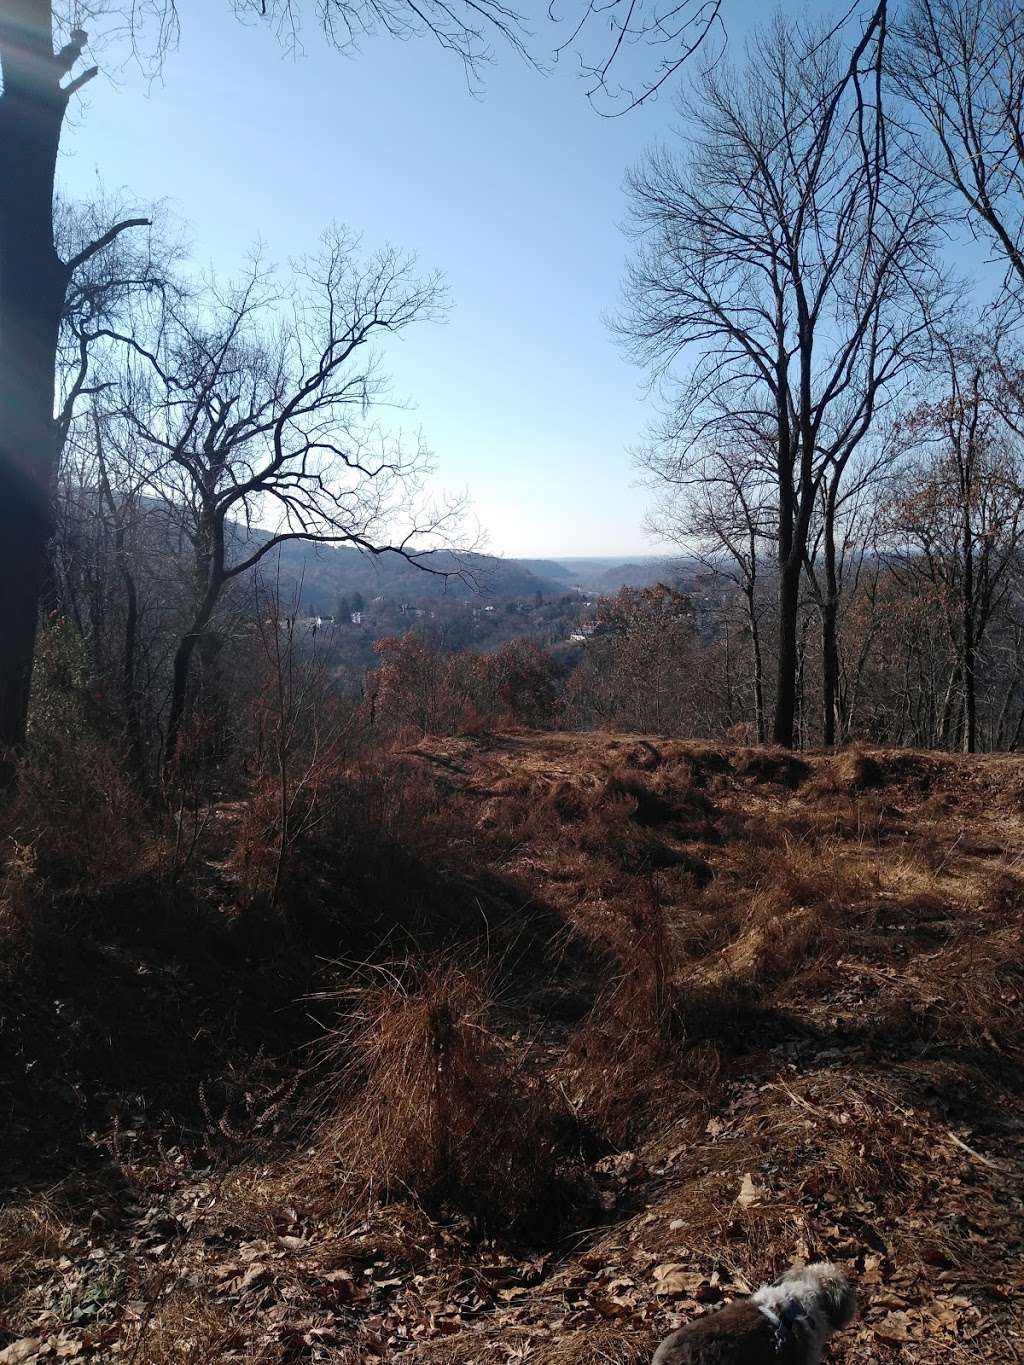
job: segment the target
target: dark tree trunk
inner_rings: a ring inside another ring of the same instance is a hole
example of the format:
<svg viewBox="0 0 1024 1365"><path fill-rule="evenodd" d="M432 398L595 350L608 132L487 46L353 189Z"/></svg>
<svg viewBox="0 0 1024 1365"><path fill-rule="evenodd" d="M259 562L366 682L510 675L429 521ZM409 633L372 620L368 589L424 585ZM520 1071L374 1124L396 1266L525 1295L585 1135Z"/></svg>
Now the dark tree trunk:
<svg viewBox="0 0 1024 1365"><path fill-rule="evenodd" d="M775 743L786 748L794 746L797 697L797 676L799 664L798 621L801 577L801 560L792 556L780 569L779 588L779 639L776 702L773 737Z"/></svg>
<svg viewBox="0 0 1024 1365"><path fill-rule="evenodd" d="M165 777L170 775L177 757L187 702L193 661L197 649L204 639L226 580L223 569L224 555L224 537L223 522L210 517L204 524L194 547L196 558L196 584L201 594L195 615L189 629L180 639L173 662L171 692L163 757L163 766Z"/></svg>
<svg viewBox="0 0 1024 1365"><path fill-rule="evenodd" d="M964 499L962 609L962 657L964 698L963 723L963 747L965 752L974 754L976 747L976 673L977 643L974 568L975 570L973 529L971 525L970 488L969 482Z"/></svg>
<svg viewBox="0 0 1024 1365"><path fill-rule="evenodd" d="M756 611L753 587L748 587L745 592L751 641L751 662L753 678L753 697L756 740L758 744L764 744L766 736L763 679L763 665L759 624Z"/></svg>
<svg viewBox="0 0 1024 1365"><path fill-rule="evenodd" d="M823 688L823 746L832 747L836 744L838 699L838 633L837 628L838 612L837 603L830 598L823 604L821 612Z"/></svg>
<svg viewBox="0 0 1024 1365"><path fill-rule="evenodd" d="M202 626L196 625L180 639L173 662L172 682L163 760L165 775L169 775L177 756L185 713L192 660L200 638Z"/></svg>
<svg viewBox="0 0 1024 1365"><path fill-rule="evenodd" d="M825 590L820 610L821 626L823 695L823 718L822 733L824 747L832 747L836 744L839 703L839 655L838 636L839 580L837 571L835 537L836 498L839 476L837 471L829 488L825 502L823 539Z"/></svg>
<svg viewBox="0 0 1024 1365"><path fill-rule="evenodd" d="M59 83L66 66L53 55L50 5L42 0L4 0L0 17L0 60L4 82L0 103L0 642L0 746L9 778L11 757L24 738L39 604L45 580L51 524L51 497L60 440L54 418L55 372L59 329L68 271L56 253L53 234L53 200L55 168L67 98Z"/></svg>

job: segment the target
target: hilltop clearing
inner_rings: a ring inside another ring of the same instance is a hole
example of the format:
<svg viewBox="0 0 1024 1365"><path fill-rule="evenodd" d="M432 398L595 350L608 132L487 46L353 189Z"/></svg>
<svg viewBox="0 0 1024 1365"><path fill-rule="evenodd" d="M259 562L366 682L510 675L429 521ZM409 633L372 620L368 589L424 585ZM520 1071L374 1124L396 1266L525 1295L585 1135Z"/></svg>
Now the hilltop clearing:
<svg viewBox="0 0 1024 1365"><path fill-rule="evenodd" d="M528 733L422 740L349 772L277 909L245 892L258 834L246 803L223 803L201 829L197 854L172 886L159 844L131 875L53 887L26 857L6 868L2 1071L8 1138L0 1235L0 1345L35 1341L13 1360L494 1362L558 1365L641 1362L675 1324L763 1281L795 1258L843 1260L857 1276L863 1317L828 1356L837 1362L1015 1361L1024 1356L1024 966L1024 764L1013 756L965 758L876 750L806 755L613 735Z"/></svg>

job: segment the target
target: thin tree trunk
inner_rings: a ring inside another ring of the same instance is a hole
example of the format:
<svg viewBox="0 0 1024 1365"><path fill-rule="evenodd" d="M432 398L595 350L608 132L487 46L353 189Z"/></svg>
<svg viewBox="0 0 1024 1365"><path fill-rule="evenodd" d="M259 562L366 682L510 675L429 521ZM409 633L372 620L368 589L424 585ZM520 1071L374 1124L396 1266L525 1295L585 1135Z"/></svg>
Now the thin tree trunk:
<svg viewBox="0 0 1024 1365"><path fill-rule="evenodd" d="M821 607L823 694L822 698L823 712L822 721L823 746L829 748L835 746L837 735L838 690L838 606L834 599L828 598Z"/></svg>
<svg viewBox="0 0 1024 1365"><path fill-rule="evenodd" d="M801 560L797 558L781 566L779 585L779 638L776 704L773 735L775 743L786 748L792 748L794 744L797 697L797 676L799 661L798 623L801 570Z"/></svg>
<svg viewBox="0 0 1024 1365"><path fill-rule="evenodd" d="M976 749L977 714L976 691L976 667L977 645L975 626L974 567L973 538L969 521L969 510L965 510L962 613L962 630L963 646L962 657L964 700L963 719L963 751L973 754Z"/></svg>
<svg viewBox="0 0 1024 1365"><path fill-rule="evenodd" d="M823 703L823 745L830 749L836 743L839 696L838 610L839 606L839 584L836 565L835 530L835 497L839 478L838 471L828 491L825 506L823 549L824 553L825 591L821 606L821 623Z"/></svg>
<svg viewBox="0 0 1024 1365"><path fill-rule="evenodd" d="M753 697L756 740L758 744L764 744L766 737L766 731L763 686L763 663L759 624L755 607L753 586L745 591L751 642L751 660L753 679Z"/></svg>
<svg viewBox="0 0 1024 1365"><path fill-rule="evenodd" d="M54 418L56 358L60 322L67 282L67 269L56 253L53 231L54 174L67 98L59 83L65 66L53 55L50 6L42 0L4 0L0 22L0 58L3 70L3 92L0 98L0 642L0 781L11 776L10 758L24 738L40 598L47 572L47 548L51 530L51 496L59 450L59 436Z"/></svg>
<svg viewBox="0 0 1024 1365"><path fill-rule="evenodd" d="M951 671L942 707L938 736L940 747L948 750L954 715L954 703L957 689L960 683L963 669L962 664L962 658L958 656Z"/></svg>

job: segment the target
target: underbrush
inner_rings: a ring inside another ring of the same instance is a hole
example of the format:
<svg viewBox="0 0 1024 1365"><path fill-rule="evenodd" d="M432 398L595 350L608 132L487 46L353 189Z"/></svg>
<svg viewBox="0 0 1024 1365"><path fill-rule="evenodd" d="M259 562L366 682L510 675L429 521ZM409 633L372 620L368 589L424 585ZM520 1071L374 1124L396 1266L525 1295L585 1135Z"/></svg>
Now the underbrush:
<svg viewBox="0 0 1024 1365"><path fill-rule="evenodd" d="M346 1014L322 1046L323 1104L333 1111L322 1122L308 1179L323 1185L344 1186L355 1200L409 1196L436 1209L450 1204L490 1231L550 1232L565 1211L568 1187L559 1148L559 1121L566 1120L550 1091L528 1076L512 1048L491 1026L493 1006L483 973L448 961L428 962L375 971L369 984L347 988L338 1000Z"/></svg>
<svg viewBox="0 0 1024 1365"><path fill-rule="evenodd" d="M126 1260L134 1306L117 1325L122 1356L155 1365L225 1358L276 1363L309 1351L326 1319L332 1359L501 1360L520 1348L531 1365L645 1361L667 1310L651 1280L661 1263L691 1262L703 1307L801 1256L886 1257L982 1274L975 1231L932 1215L936 1168L972 1193L971 1174L1009 1175L1007 1137L1021 1064L1020 868L1001 846L1015 812L959 802L955 821L941 815L939 766L880 752L801 758L651 741L522 735L427 741L333 769L299 819L276 897L275 805L265 781L208 803L176 858L163 817L139 803L121 816L117 789L97 801L106 821L125 821L101 849L78 849L79 831L61 832L71 796L54 800L55 828L47 829L52 773L26 783L9 818L0 902L6 973L0 1064L8 1096L8 1183L40 1186L75 1169L87 1193L68 1214L60 1200L18 1197L0 1217L0 1305L14 1332L33 1327L32 1266L99 1250ZM559 1298L554 1331L516 1315L538 1285L538 1319ZM253 1292L229 1289L257 1261L263 1278ZM196 1231L136 1236L147 1219ZM163 1278L148 1248L182 1260ZM574 1257L584 1270L551 1286Z"/></svg>
<svg viewBox="0 0 1024 1365"><path fill-rule="evenodd" d="M0 1313L9 1308L16 1300L18 1293L31 1282L42 1259L59 1257L65 1250L69 1230L67 1217L56 1201L45 1196L38 1196L0 1209Z"/></svg>
<svg viewBox="0 0 1024 1365"><path fill-rule="evenodd" d="M25 877L25 860L31 859L31 876L37 886L44 881L51 888L89 888L155 868L167 859L170 848L168 828L152 806L141 800L115 748L87 737L74 736L32 743L18 770L16 796L0 807L0 862L5 880Z"/></svg>

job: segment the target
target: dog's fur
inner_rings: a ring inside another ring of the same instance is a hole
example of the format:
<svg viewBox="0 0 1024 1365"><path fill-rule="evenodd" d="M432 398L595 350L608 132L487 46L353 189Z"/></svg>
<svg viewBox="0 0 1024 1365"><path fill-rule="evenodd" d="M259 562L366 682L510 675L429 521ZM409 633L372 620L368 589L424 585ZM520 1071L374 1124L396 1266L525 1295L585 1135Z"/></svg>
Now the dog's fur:
<svg viewBox="0 0 1024 1365"><path fill-rule="evenodd" d="M658 1348L651 1365L773 1365L819 1365L827 1338L853 1321L856 1310L855 1294L843 1272L830 1262L793 1268L771 1285L760 1288L752 1296L694 1320L668 1337Z"/></svg>

